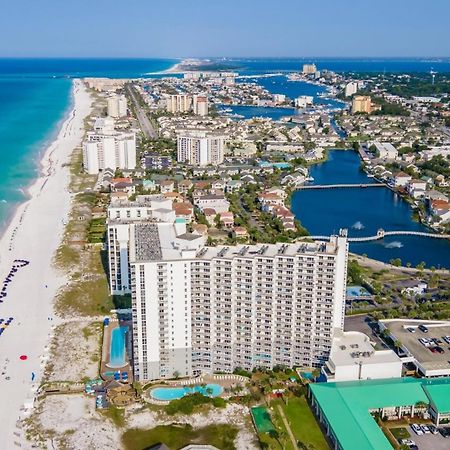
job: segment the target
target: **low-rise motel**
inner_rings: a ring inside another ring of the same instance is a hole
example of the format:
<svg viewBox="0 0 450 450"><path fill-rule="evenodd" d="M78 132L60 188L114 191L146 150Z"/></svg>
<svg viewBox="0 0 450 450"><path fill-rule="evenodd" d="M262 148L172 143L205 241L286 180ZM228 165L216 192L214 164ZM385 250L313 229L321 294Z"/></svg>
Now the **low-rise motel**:
<svg viewBox="0 0 450 450"><path fill-rule="evenodd" d="M436 426L443 422L450 420L450 378L406 378L400 378L323 383L314 383L309 385L309 395L312 406L319 420L323 425L336 450L392 450L392 446L378 425L373 415L378 414L380 418L397 419L408 417L423 417L429 415Z"/></svg>

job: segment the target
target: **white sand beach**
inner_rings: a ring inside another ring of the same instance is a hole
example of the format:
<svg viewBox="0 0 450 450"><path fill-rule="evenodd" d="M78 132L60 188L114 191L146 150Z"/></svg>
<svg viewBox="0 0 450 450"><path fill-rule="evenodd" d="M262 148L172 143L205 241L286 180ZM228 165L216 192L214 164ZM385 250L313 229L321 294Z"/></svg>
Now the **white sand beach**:
<svg viewBox="0 0 450 450"><path fill-rule="evenodd" d="M31 198L18 208L9 226L0 240L0 290L16 259L30 261L29 265L18 268L7 287L7 295L0 304L0 319L14 318L0 337L0 396L2 403L0 410L0 434L2 438L2 448L17 448L15 442L22 441L20 429L16 428L17 420L24 415L24 404L31 399L39 385L52 331L58 320L53 315L53 300L56 292L67 280L52 267L52 259L62 237L65 221L69 213L71 201L71 196L67 189L69 181L69 167L64 165L68 163L73 149L80 144L84 131L83 119L89 114L91 107L91 97L80 80L74 80L73 85L74 107L69 117L64 123L56 139L46 151L41 162L41 175L29 190ZM20 355L26 355L27 360L21 360ZM36 377L32 382L33 371Z"/></svg>

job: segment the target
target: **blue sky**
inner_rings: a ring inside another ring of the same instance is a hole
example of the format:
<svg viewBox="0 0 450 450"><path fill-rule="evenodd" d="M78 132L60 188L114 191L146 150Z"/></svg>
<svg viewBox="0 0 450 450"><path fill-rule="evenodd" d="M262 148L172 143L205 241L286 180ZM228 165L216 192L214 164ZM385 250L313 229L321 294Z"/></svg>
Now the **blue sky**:
<svg viewBox="0 0 450 450"><path fill-rule="evenodd" d="M0 56L71 56L172 57L197 56L442 56L450 56L450 0L283 0L130 0L126 1L108 0L0 0Z"/></svg>

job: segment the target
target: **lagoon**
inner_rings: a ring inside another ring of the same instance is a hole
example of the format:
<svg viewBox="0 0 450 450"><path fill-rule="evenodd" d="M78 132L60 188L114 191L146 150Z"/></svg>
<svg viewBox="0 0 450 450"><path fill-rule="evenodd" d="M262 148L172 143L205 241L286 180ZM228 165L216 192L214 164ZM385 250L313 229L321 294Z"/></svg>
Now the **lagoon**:
<svg viewBox="0 0 450 450"><path fill-rule="evenodd" d="M398 195L387 188L367 189L350 189L302 190L294 192L292 199L292 211L312 235L327 235L338 232L340 228L347 228L351 237L374 235L380 227L387 231L404 230L430 232L428 228L413 219L413 211L408 203ZM399 257L404 265L408 262L415 266L423 261L428 267L433 266L437 268L450 267L450 241L413 236L392 236L379 241L350 244L350 251L359 254L366 254L371 258L386 262ZM374 181L360 170L360 158L354 151L330 150L326 161L311 167L310 172L315 184L355 183L370 183Z"/></svg>

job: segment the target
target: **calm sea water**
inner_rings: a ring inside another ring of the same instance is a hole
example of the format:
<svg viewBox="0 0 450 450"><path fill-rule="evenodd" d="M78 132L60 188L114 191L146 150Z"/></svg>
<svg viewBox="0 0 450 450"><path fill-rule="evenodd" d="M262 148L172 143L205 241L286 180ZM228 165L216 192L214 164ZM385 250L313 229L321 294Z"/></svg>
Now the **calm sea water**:
<svg viewBox="0 0 450 450"><path fill-rule="evenodd" d="M340 228L347 228L350 236L370 236L375 234L380 227L388 231L401 230L421 231L430 232L427 228L412 219L413 211L404 200L387 188L376 188L356 189L313 190L301 190L294 193L292 200L292 211L312 235L327 235L338 232ZM450 267L450 242L445 240L408 236L397 236L367 243L350 243L350 251L360 254L366 254L372 258L387 262L394 258L400 258L405 265L408 261L414 265L424 261L428 267ZM326 162L312 166L310 172L316 184L353 183L369 183L374 181L359 170L360 162L358 155L352 151L333 150L329 152L329 157Z"/></svg>
<svg viewBox="0 0 450 450"><path fill-rule="evenodd" d="M71 78L88 76L137 77L167 69L177 62L176 60L158 60L64 59L0 59L0 166L2 173L0 180L0 231L5 224L14 207L26 198L25 190L36 177L38 169L37 163L41 153L56 136L59 126L71 108Z"/></svg>

